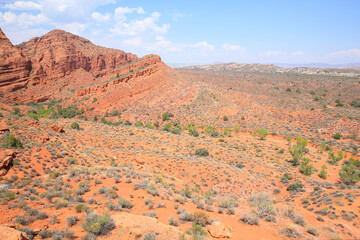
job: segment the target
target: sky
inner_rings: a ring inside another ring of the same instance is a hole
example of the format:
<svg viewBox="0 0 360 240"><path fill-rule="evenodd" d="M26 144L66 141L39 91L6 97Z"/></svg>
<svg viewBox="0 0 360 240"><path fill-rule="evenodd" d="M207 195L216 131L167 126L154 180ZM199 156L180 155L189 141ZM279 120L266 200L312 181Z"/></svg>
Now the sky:
<svg viewBox="0 0 360 240"><path fill-rule="evenodd" d="M118 49L136 54L140 57L149 54L159 54L165 63L186 65L225 62L254 63L282 63L295 64L318 63L339 64L360 63L360 0L354 0L254 0L250 1L230 0L119 0L32 0L16 1L0 0L0 27L13 43L17 44L42 35L54 29L61 29L88 39L98 45Z"/></svg>

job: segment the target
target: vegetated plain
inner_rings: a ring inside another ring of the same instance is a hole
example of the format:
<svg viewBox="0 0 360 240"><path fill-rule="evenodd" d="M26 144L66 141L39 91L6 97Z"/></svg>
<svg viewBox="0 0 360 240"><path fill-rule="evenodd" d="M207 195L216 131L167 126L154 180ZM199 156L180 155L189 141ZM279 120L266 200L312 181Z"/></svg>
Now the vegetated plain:
<svg viewBox="0 0 360 240"><path fill-rule="evenodd" d="M88 73L77 70L53 82L41 81L16 90L3 93L0 105L1 136L0 219L1 228L15 231L30 239L210 239L220 238L241 239L358 239L360 234L359 168L360 79L355 76L339 76L319 74L314 70L304 73L263 71L267 66L258 65L256 69L239 70L235 68L219 71L216 67L171 69L155 56L139 59L133 56L130 60L87 82Z"/></svg>

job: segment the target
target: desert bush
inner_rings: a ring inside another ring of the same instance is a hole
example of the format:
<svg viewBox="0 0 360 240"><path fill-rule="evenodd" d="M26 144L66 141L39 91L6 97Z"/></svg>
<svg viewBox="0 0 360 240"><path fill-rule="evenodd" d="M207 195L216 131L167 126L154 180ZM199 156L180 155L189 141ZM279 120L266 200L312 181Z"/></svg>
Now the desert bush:
<svg viewBox="0 0 360 240"><path fill-rule="evenodd" d="M90 207L83 203L79 203L81 204L77 204L75 207L76 212L78 213L85 212L89 212L90 208Z"/></svg>
<svg viewBox="0 0 360 240"><path fill-rule="evenodd" d="M246 224L253 225L259 225L259 218L257 216L245 214L238 220Z"/></svg>
<svg viewBox="0 0 360 240"><path fill-rule="evenodd" d="M28 227L24 227L26 228L18 228L17 230L21 231L25 233L26 233L27 236L29 240L31 240L35 237L35 233L34 230L33 230Z"/></svg>
<svg viewBox="0 0 360 240"><path fill-rule="evenodd" d="M152 233L147 233L143 236L145 237L141 240L156 240L156 238L154 234Z"/></svg>
<svg viewBox="0 0 360 240"><path fill-rule="evenodd" d="M254 136L259 138L260 140L264 140L268 134L268 131L267 130L262 128L258 128L253 134Z"/></svg>
<svg viewBox="0 0 360 240"><path fill-rule="evenodd" d="M21 141L13 135L11 134L9 135L7 135L3 140L3 147L10 148L21 148L23 145Z"/></svg>
<svg viewBox="0 0 360 240"><path fill-rule="evenodd" d="M78 130L80 130L80 127L78 123L77 122L73 122L70 126L70 128Z"/></svg>
<svg viewBox="0 0 360 240"><path fill-rule="evenodd" d="M203 148L198 148L200 149L196 149L195 154L197 156L209 156L209 153L207 149Z"/></svg>
<svg viewBox="0 0 360 240"><path fill-rule="evenodd" d="M317 229L313 227L308 227L307 231L306 232L315 236L318 236L319 235Z"/></svg>
<svg viewBox="0 0 360 240"><path fill-rule="evenodd" d="M188 126L189 135L196 137L200 136L199 135L198 131L197 131L196 127L192 126L190 126L189 128Z"/></svg>
<svg viewBox="0 0 360 240"><path fill-rule="evenodd" d="M333 165L337 164L339 161L343 159L343 152L341 151L338 152L338 156L337 157L333 151L330 151L329 154L328 158L328 162Z"/></svg>
<svg viewBox="0 0 360 240"><path fill-rule="evenodd" d="M170 216L169 219L169 224L173 226L178 226L178 221L172 216Z"/></svg>
<svg viewBox="0 0 360 240"><path fill-rule="evenodd" d="M333 137L333 138L337 140L341 139L342 135L339 133L335 133Z"/></svg>
<svg viewBox="0 0 360 240"><path fill-rule="evenodd" d="M300 166L300 172L304 174L305 176L309 176L315 172L316 170L314 166L308 163L311 161L309 158L304 158L303 157L302 162Z"/></svg>
<svg viewBox="0 0 360 240"><path fill-rule="evenodd" d="M77 216L68 216L66 219L68 227L71 227L77 223L78 220L79 222L79 220Z"/></svg>
<svg viewBox="0 0 360 240"><path fill-rule="evenodd" d="M115 224L109 213L108 214L107 212L102 215L98 215L93 213L90 214L85 217L85 221L82 225L83 229L88 232L99 236L101 235L105 235L113 229L115 228Z"/></svg>
<svg viewBox="0 0 360 240"><path fill-rule="evenodd" d="M302 190L303 186L304 185L300 182L296 182L296 183L288 185L287 190L290 191L298 191Z"/></svg>
<svg viewBox="0 0 360 240"><path fill-rule="evenodd" d="M322 169L319 174L319 177L323 179L327 179L327 173L326 169L327 169L326 165L322 165Z"/></svg>
<svg viewBox="0 0 360 240"><path fill-rule="evenodd" d="M119 197L118 203L119 207L127 209L131 209L133 206L132 202L129 200L122 197Z"/></svg>
<svg viewBox="0 0 360 240"><path fill-rule="evenodd" d="M205 226L208 222L209 217L206 213L202 212L198 211L200 212L194 212L193 215L193 221L198 225Z"/></svg>
<svg viewBox="0 0 360 240"><path fill-rule="evenodd" d="M193 222L191 231L192 239L195 240L205 240L206 238L207 231L203 229L204 228L200 225L198 225L194 222Z"/></svg>
<svg viewBox="0 0 360 240"><path fill-rule="evenodd" d="M295 238L301 235L298 231L295 225L291 224L289 224L286 228L281 231L284 235L291 238Z"/></svg>
<svg viewBox="0 0 360 240"><path fill-rule="evenodd" d="M345 184L350 185L355 185L360 179L360 170L357 168L355 159L352 161L347 162L347 164L343 164L341 169L339 173L340 178Z"/></svg>
<svg viewBox="0 0 360 240"><path fill-rule="evenodd" d="M157 218L157 213L155 212L143 212L142 215L145 216L152 217L153 218Z"/></svg>
<svg viewBox="0 0 360 240"><path fill-rule="evenodd" d="M54 205L56 209L58 209L63 208L68 206L68 201L64 199L57 199L54 201Z"/></svg>
<svg viewBox="0 0 360 240"><path fill-rule="evenodd" d="M22 215L18 215L15 220L15 223L20 224L25 226L28 225L33 222L33 220L30 216Z"/></svg>

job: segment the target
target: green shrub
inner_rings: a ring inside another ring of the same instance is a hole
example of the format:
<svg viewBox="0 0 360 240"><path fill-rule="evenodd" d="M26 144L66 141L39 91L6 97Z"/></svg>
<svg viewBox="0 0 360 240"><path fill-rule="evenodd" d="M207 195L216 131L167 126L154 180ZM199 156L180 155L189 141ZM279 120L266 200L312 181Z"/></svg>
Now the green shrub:
<svg viewBox="0 0 360 240"><path fill-rule="evenodd" d="M82 225L83 229L88 232L94 234L98 236L103 235L105 235L113 229L115 228L115 224L109 213L104 213L103 215L91 214L90 214L85 217L85 221Z"/></svg>
<svg viewBox="0 0 360 240"><path fill-rule="evenodd" d="M323 179L327 179L327 173L326 169L327 169L326 165L322 165L322 169L319 174L319 177Z"/></svg>
<svg viewBox="0 0 360 240"><path fill-rule="evenodd" d="M78 123L77 122L73 122L70 126L70 128L78 130L80 130L80 127Z"/></svg>
<svg viewBox="0 0 360 240"><path fill-rule="evenodd" d="M193 217L195 224L199 225L204 226L207 224L209 216L205 213L201 212L194 212L193 215Z"/></svg>
<svg viewBox="0 0 360 240"><path fill-rule="evenodd" d="M56 209L58 209L63 208L68 206L68 201L64 199L57 199L54 201L54 205Z"/></svg>
<svg viewBox="0 0 360 240"><path fill-rule="evenodd" d="M23 145L21 141L13 135L11 134L7 136L6 136L3 141L3 146L8 148L12 147L21 148Z"/></svg>
<svg viewBox="0 0 360 240"><path fill-rule="evenodd" d="M309 176L316 171L315 167L313 165L309 164L311 160L308 158L303 158L302 162L300 166L300 172L304 174L305 176Z"/></svg>
<svg viewBox="0 0 360 240"><path fill-rule="evenodd" d="M341 139L342 135L339 133L335 133L333 137L333 138L337 140Z"/></svg>
<svg viewBox="0 0 360 240"><path fill-rule="evenodd" d="M300 146L296 145L293 145L289 147L289 151L293 159L292 158L292 162L294 166L298 166L300 164L300 160L303 156L305 154L303 150Z"/></svg>
<svg viewBox="0 0 360 240"><path fill-rule="evenodd" d="M150 121L146 123L146 128L153 129L154 129L154 127Z"/></svg>
<svg viewBox="0 0 360 240"><path fill-rule="evenodd" d="M296 182L296 183L288 185L287 190L290 191L297 191L302 190L302 189L304 185L300 182Z"/></svg>
<svg viewBox="0 0 360 240"><path fill-rule="evenodd" d="M225 115L223 118L224 121L228 121L228 117Z"/></svg>
<svg viewBox="0 0 360 240"><path fill-rule="evenodd" d="M196 156L209 156L209 153L207 149L203 148L200 148L196 150L195 153Z"/></svg>
<svg viewBox="0 0 360 240"><path fill-rule="evenodd" d="M267 130L262 128L259 128L252 134L262 140L264 140L268 134L268 131Z"/></svg>
<svg viewBox="0 0 360 240"><path fill-rule="evenodd" d="M172 124L171 123L167 123L163 128L164 131L170 132L171 130Z"/></svg>
<svg viewBox="0 0 360 240"><path fill-rule="evenodd" d="M199 135L198 131L197 131L196 127L192 126L190 127L188 127L189 135L196 137L200 136Z"/></svg>
<svg viewBox="0 0 360 240"><path fill-rule="evenodd" d="M168 112L164 112L162 115L162 120L165 121L170 120L170 118L174 116L173 114Z"/></svg>
<svg viewBox="0 0 360 240"><path fill-rule="evenodd" d="M119 113L117 109L113 109L112 113L110 114L113 116L117 116Z"/></svg>
<svg viewBox="0 0 360 240"><path fill-rule="evenodd" d="M88 212L90 209L90 207L83 203L79 203L81 204L77 204L75 207L76 212L79 213L84 212Z"/></svg>
<svg viewBox="0 0 360 240"><path fill-rule="evenodd" d="M143 123L139 121L135 123L135 127L143 127Z"/></svg>
<svg viewBox="0 0 360 240"><path fill-rule="evenodd" d="M338 152L338 156L337 157L333 151L330 151L329 154L328 158L328 162L333 165L338 163L339 161L343 159L343 152L341 151Z"/></svg>
<svg viewBox="0 0 360 240"><path fill-rule="evenodd" d="M207 232L206 229L205 231L201 225L198 225L194 222L193 222L191 231L191 235L194 237L192 239L196 240L205 239L202 237L206 236Z"/></svg>
<svg viewBox="0 0 360 240"><path fill-rule="evenodd" d="M350 185L355 185L360 179L360 171L357 167L356 164L356 160L352 159L354 160L347 162L342 165L342 168L339 173L340 178L345 184Z"/></svg>

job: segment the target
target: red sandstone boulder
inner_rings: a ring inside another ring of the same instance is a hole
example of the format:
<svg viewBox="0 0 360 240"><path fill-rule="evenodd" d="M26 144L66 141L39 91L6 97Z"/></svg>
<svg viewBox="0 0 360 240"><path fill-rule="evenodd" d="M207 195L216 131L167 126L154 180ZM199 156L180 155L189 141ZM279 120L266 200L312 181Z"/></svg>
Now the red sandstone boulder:
<svg viewBox="0 0 360 240"><path fill-rule="evenodd" d="M230 238L231 234L231 232L229 228L223 223L220 221L216 221L211 224L212 225L207 226L207 229L211 236L215 238Z"/></svg>
<svg viewBox="0 0 360 240"><path fill-rule="evenodd" d="M28 240L28 239L27 235L23 232L16 230L16 229L4 226L0 226L0 240Z"/></svg>
<svg viewBox="0 0 360 240"><path fill-rule="evenodd" d="M63 133L64 131L63 127L55 124L53 124L49 127L51 127L53 131L59 133Z"/></svg>

